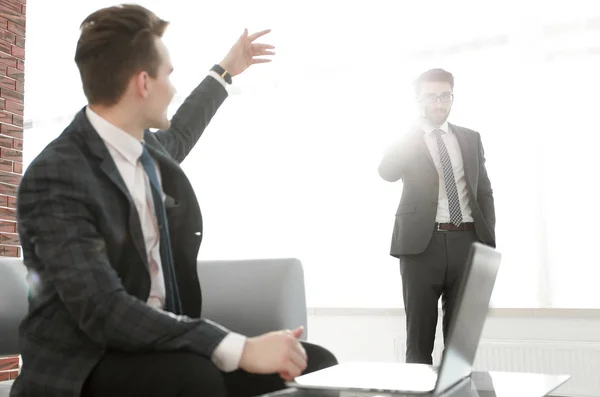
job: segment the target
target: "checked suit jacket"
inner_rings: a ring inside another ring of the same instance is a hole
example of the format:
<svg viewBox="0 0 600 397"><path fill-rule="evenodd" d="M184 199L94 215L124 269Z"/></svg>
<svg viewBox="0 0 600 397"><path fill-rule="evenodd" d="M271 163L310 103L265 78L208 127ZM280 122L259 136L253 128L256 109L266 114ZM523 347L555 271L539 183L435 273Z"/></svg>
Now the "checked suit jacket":
<svg viewBox="0 0 600 397"><path fill-rule="evenodd" d="M177 110L167 131L145 132L144 140L161 171L176 273L184 314L179 316L146 306L150 290L150 278L143 236L137 211L117 168L103 141L91 125L83 108L59 137L48 145L26 170L19 188L17 213L19 233L31 288L29 310L20 327L20 347L24 365L11 390L11 396L62 397L78 397L85 380L106 351L115 350L133 352L187 350L208 357L230 331L201 317L201 292L197 272L197 258L202 236L202 216L192 186L179 165L187 156L228 94L217 80L208 75Z"/></svg>

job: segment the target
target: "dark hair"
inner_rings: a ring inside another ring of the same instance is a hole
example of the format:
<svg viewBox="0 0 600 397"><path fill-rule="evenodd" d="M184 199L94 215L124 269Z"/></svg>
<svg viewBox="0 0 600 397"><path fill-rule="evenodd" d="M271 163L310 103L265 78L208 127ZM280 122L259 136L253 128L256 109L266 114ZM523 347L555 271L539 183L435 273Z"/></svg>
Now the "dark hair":
<svg viewBox="0 0 600 397"><path fill-rule="evenodd" d="M422 82L445 82L449 83L452 91L454 87L454 76L449 72L445 70L440 68L427 70L423 73L415 80L413 84L415 95L419 95Z"/></svg>
<svg viewBox="0 0 600 397"><path fill-rule="evenodd" d="M80 26L81 32L77 45L75 60L80 72L84 92L89 103L109 106L117 103L124 93L130 78L139 71L146 71L152 78L156 77L161 62L161 58L156 47L156 38L161 38L168 24L143 6L125 4L98 10L87 17Z"/></svg>

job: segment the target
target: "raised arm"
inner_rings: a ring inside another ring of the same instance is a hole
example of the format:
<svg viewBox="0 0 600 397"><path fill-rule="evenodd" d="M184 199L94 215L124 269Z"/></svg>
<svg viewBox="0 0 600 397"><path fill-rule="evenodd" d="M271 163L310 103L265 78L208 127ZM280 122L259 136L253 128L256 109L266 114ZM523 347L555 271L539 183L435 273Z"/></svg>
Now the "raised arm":
<svg viewBox="0 0 600 397"><path fill-rule="evenodd" d="M390 145L385 152L378 168L378 171L381 178L389 182L395 182L402 178L408 157L407 155L409 143L407 139L403 138Z"/></svg>
<svg viewBox="0 0 600 397"><path fill-rule="evenodd" d="M216 113L218 109L228 96L228 93L221 83L211 76L207 76L198 87L195 88L179 108L171 120L170 128L166 130L157 131L155 135L158 140L175 160L180 163L185 159L203 133L205 129Z"/></svg>
<svg viewBox="0 0 600 397"><path fill-rule="evenodd" d="M227 92L223 86L223 82L209 76L191 93L178 110L172 119L170 129L156 132L156 137L176 161L182 162L194 146L210 121L227 96ZM253 64L270 62L270 59L260 58L261 56L274 55L273 46L268 44L255 43L256 39L270 32L270 30L266 30L249 35L247 28L218 65L225 71L222 76L229 75L234 78Z"/></svg>

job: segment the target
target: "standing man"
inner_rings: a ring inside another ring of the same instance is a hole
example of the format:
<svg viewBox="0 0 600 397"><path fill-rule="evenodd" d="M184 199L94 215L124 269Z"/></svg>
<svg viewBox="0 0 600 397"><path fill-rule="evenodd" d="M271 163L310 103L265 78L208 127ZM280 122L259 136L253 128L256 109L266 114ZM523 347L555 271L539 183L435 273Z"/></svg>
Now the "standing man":
<svg viewBox="0 0 600 397"><path fill-rule="evenodd" d="M275 332L247 338L201 317L201 294L197 271L197 257L202 234L202 217L192 186L178 164L186 158L227 96L225 85L253 64L269 61L258 56L273 55L272 46L254 42L269 31L249 35L246 30L225 57L193 91L169 122L166 111L175 91L169 80L173 67L166 47L161 38L168 23L140 5L124 5L101 9L83 20L75 57L88 103L59 137L47 146L25 171L18 193L19 234L32 288L29 312L19 328L23 368L11 391L11 396L62 397L137 396L154 397L249 396L284 388L284 380L337 363L334 356L323 348L298 341L303 329Z"/></svg>
<svg viewBox="0 0 600 397"><path fill-rule="evenodd" d="M462 274L471 244L476 240L495 247L495 213L492 189L485 166L485 159L480 134L472 130L447 123L453 101L454 78L452 74L442 69L432 69L421 74L413 84L420 113L418 123L406 137L387 150L379 166L379 175L388 182L403 181L403 192L396 214L390 255L399 258L407 325L407 343L406 362L431 364L438 314L438 299L442 297L443 319L443 334L446 339Z"/></svg>

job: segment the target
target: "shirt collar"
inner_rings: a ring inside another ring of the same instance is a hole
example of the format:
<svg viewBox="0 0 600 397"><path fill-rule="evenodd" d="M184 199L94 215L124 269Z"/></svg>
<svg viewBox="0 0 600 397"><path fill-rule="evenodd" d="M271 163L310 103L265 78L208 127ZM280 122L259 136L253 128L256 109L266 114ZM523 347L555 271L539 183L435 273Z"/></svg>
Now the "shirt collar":
<svg viewBox="0 0 600 397"><path fill-rule="evenodd" d="M420 127L424 132L426 136L430 136L433 131L437 129L441 130L445 133L449 135L453 134L452 133L452 132L447 121L442 124L439 128L436 128L432 126L428 123L424 121L423 121L421 122L420 123Z"/></svg>
<svg viewBox="0 0 600 397"><path fill-rule="evenodd" d="M91 124L106 144L109 145L123 156L123 158L133 165L136 166L139 159L142 153L143 148L141 142L126 132L107 121L92 110L87 105L86 110L86 114Z"/></svg>

